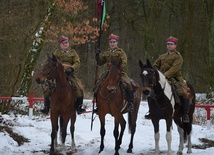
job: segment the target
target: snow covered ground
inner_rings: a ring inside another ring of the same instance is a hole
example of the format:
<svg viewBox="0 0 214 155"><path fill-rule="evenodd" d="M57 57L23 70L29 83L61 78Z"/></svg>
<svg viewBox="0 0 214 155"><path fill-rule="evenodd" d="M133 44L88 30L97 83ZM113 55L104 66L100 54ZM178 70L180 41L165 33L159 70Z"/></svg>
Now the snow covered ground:
<svg viewBox="0 0 214 155"><path fill-rule="evenodd" d="M15 117L10 115L5 115L1 114L2 118L7 121L9 126L13 129L13 131L23 136L29 140L29 142L25 142L24 144L19 146L16 141L15 141L9 136L8 132L4 131L4 130L0 132L0 155L38 155L49 154L50 144L51 139L50 137L51 129L51 125L49 117L39 116L34 116L31 121L28 116L24 115L19 115ZM99 134L100 127L99 118L97 117L94 122L92 132L90 129L91 117L91 113L85 113L87 114L78 115L77 117L75 135L75 139L77 151L74 155L94 155L98 154L99 150L100 140L100 132ZM141 102L137 123L137 127L135 135L134 142L133 155L150 155L154 154L154 138L153 127L151 121L144 119L144 115L148 110L147 102ZM114 155L114 138L113 134L114 122L114 118L108 114L106 117L106 133L104 142L105 146L104 150L99 155ZM198 139L205 138L210 140L214 140L214 124L209 131L206 125L193 125L192 138L192 142L193 146L204 144ZM161 155L166 154L167 146L165 136L166 132L165 121L161 119L160 126L160 133L161 137L160 144ZM130 135L128 132L128 128L126 125L126 129L123 138L123 142L119 151L121 155L129 155L126 152L129 143ZM172 146L173 154L176 154L178 147L179 139L176 126L173 122L172 139ZM203 149L192 149L193 153L190 155L210 155L214 153L214 147ZM69 128L68 129L68 134L66 140L66 147L68 151L71 144ZM186 154L187 149L185 148L183 153ZM126 113L123 117L127 118ZM3 124L1 122L0 126Z"/></svg>

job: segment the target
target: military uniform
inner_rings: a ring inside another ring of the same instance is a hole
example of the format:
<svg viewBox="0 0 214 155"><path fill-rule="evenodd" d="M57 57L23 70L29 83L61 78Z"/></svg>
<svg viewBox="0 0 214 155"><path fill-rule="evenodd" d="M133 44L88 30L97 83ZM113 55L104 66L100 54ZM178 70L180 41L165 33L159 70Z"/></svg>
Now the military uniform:
<svg viewBox="0 0 214 155"><path fill-rule="evenodd" d="M103 56L96 56L97 65L101 66L102 65L106 64L106 66L107 68L111 61L112 60L122 60L121 69L122 69L121 74L122 72L121 79L122 86L126 91L126 93L129 104L130 110L131 112L133 109L133 89L130 82L130 78L128 76L125 71L127 63L127 56L124 50L120 48L116 47L118 48L113 49L109 49L105 51L102 55ZM98 90L103 78L106 77L107 73L107 72L108 71L104 72L100 79L95 86L94 91L95 94L97 94Z"/></svg>
<svg viewBox="0 0 214 155"><path fill-rule="evenodd" d="M54 53L55 56L59 59L62 64L66 64L64 66L65 70L71 67L72 68L74 69L74 72L70 73L72 74L67 77L68 78L69 76L69 81L72 81L73 85L74 83L75 88L75 92L76 98L80 98L83 97L83 88L80 80L76 77L75 72L75 71L79 69L80 65L80 60L78 55L74 49L71 49L71 50L64 52L63 52L60 50L56 50Z"/></svg>
<svg viewBox="0 0 214 155"><path fill-rule="evenodd" d="M173 47L173 51L172 48L171 50L159 56L157 60L154 62L153 66L155 67L162 72L169 81L171 85L173 90L176 103L179 103L180 105L180 100L179 96L182 97L183 101L183 110L184 114L183 117L183 121L187 123L189 122L189 118L188 114L189 110L189 101L188 94L189 88L188 88L186 83L182 76L181 70L183 62L183 59L180 53L175 49L177 47ZM172 37L167 38L167 46L173 46L177 45L177 43L178 39L171 36ZM145 114L145 118L151 118L150 114L146 115Z"/></svg>
<svg viewBox="0 0 214 155"><path fill-rule="evenodd" d="M183 63L183 59L180 53L176 50L172 51L170 52L172 53L167 52L159 56L159 58L155 61L153 65L163 73L166 77L166 78L170 80L170 81L174 79L171 78L174 78L180 84L184 86L186 86L186 83L185 83L181 73L181 68Z"/></svg>
<svg viewBox="0 0 214 155"><path fill-rule="evenodd" d="M130 79L126 73L125 72L126 67L127 63L127 56L123 49L119 48L117 48L111 51L109 48L108 50L104 52L102 56L97 58L97 64L100 66L106 64L107 64L107 68L109 63L110 65L111 60L120 60L121 58L122 62L121 66L122 72L120 73L122 73L121 77L123 83L124 81L123 87L128 91L132 91L132 87L130 83Z"/></svg>
<svg viewBox="0 0 214 155"><path fill-rule="evenodd" d="M63 65L64 66L66 75L69 82L71 86L73 86L75 94L75 98L76 100L75 105L77 109L77 113L80 114L86 110L84 109L82 109L83 99L83 87L80 80L76 77L75 72L75 71L79 69L80 65L80 60L78 55L74 49L69 49L69 48L64 51L63 48L57 50L53 53L59 60ZM49 86L47 90L44 93L44 101L45 106L43 110L41 110L43 113L48 114L50 106L50 101L49 99L51 96L53 88L52 88ZM68 38L66 37L62 37L58 42L62 45L64 46L63 43L67 43L65 45L69 47L68 40Z"/></svg>

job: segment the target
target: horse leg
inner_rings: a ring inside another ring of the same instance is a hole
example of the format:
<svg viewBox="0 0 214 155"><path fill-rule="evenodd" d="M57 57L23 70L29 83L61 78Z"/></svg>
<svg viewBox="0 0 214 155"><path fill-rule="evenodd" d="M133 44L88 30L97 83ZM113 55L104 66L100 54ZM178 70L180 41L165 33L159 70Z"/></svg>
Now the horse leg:
<svg viewBox="0 0 214 155"><path fill-rule="evenodd" d="M60 122L59 121L60 131L60 140L62 141L63 138L62 137L63 123L63 117L61 115L59 120Z"/></svg>
<svg viewBox="0 0 214 155"><path fill-rule="evenodd" d="M54 146L57 147L58 143L58 136L57 138L59 128L58 123L58 117L57 119L57 123L56 130L56 134L54 142Z"/></svg>
<svg viewBox="0 0 214 155"><path fill-rule="evenodd" d="M184 132L186 132L187 146L187 152L188 154L192 153L192 147L191 138L192 124L191 122L192 122L192 119L190 115L190 119L191 121L189 123L184 123Z"/></svg>
<svg viewBox="0 0 214 155"><path fill-rule="evenodd" d="M74 111L73 114L71 117L70 121L71 125L70 126L71 140L71 149L72 151L76 151L76 147L74 137L75 125L74 127L76 120L76 114Z"/></svg>
<svg viewBox="0 0 214 155"><path fill-rule="evenodd" d="M99 153L103 151L104 147L104 138L106 130L105 129L105 116L106 115L102 114L103 115L99 114L100 124L101 124L100 129L101 140Z"/></svg>
<svg viewBox="0 0 214 155"><path fill-rule="evenodd" d="M124 132L126 126L126 122L122 114L121 117L122 115L120 123L121 122L120 124L121 128L121 130L118 142L118 147L120 148L121 143L122 145L122 140Z"/></svg>
<svg viewBox="0 0 214 155"><path fill-rule="evenodd" d="M51 121L52 127L51 138L51 142L50 155L53 155L54 153L54 148L58 145L56 144L57 142L57 137L58 123L58 116L55 116L51 115Z"/></svg>
<svg viewBox="0 0 214 155"><path fill-rule="evenodd" d="M155 155L158 155L160 151L159 148L159 141L160 137L159 128L159 120L157 119L152 119L152 122L154 127L154 131L155 135L154 133L155 145Z"/></svg>
<svg viewBox="0 0 214 155"><path fill-rule="evenodd" d="M191 137L191 133L187 135L187 154L193 153L192 152L192 146Z"/></svg>
<svg viewBox="0 0 214 155"><path fill-rule="evenodd" d="M174 119L175 124L176 122L178 132L179 134L179 149L178 147L177 155L182 155L183 153L182 154L184 147L184 131L182 126L183 126L181 122L181 119L177 118L179 119Z"/></svg>
<svg viewBox="0 0 214 155"><path fill-rule="evenodd" d="M129 111L128 116L128 121L129 127L129 131L131 131L131 137L129 147L127 151L127 153L132 153L133 143L134 136L136 129L136 124L137 116L137 112L134 112L130 113Z"/></svg>
<svg viewBox="0 0 214 155"><path fill-rule="evenodd" d="M113 133L115 138L115 155L119 155L119 153L120 145L121 145L124 132L126 124L126 122L122 114L121 116L117 117L115 117L115 125ZM119 132L119 123L121 127L120 135Z"/></svg>
<svg viewBox="0 0 214 155"><path fill-rule="evenodd" d="M172 118L168 118L170 119L166 119L166 129L167 127L166 139L168 147L167 155L171 155L172 154L171 145L172 139L171 130L172 122Z"/></svg>
<svg viewBox="0 0 214 155"><path fill-rule="evenodd" d="M65 143L67 132L67 126L69 119L69 117L65 116L61 116L60 119L61 120L60 123L61 123L60 126L61 140L61 144L62 142L61 147L62 154L66 154L65 150L66 151Z"/></svg>

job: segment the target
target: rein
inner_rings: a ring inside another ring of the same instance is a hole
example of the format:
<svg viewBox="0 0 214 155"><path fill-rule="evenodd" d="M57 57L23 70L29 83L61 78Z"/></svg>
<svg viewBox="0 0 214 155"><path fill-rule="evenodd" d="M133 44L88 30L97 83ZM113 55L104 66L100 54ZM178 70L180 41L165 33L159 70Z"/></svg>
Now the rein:
<svg viewBox="0 0 214 155"><path fill-rule="evenodd" d="M47 86L49 89L53 91L56 87L64 87L69 86L70 88L70 85L68 81L66 79L66 82L57 83L59 84L56 86L56 82L51 82L47 79L50 77L54 75L58 68L58 64L57 63L55 64L54 62L54 64L51 62L50 61L51 65L50 66L51 70L47 73L46 73L43 71L42 70L42 74L46 76L46 78L44 82L44 84L42 84L42 88L44 92L45 90L43 85Z"/></svg>
<svg viewBox="0 0 214 155"><path fill-rule="evenodd" d="M118 86L117 84L115 91L112 93L109 93L106 87L105 92L107 92L103 94L102 92L104 91L99 91L100 94L103 98L107 99L109 96L115 97L114 96L115 96L118 88ZM115 95L112 96L112 94L113 94ZM106 94L108 95L103 95Z"/></svg>
<svg viewBox="0 0 214 155"><path fill-rule="evenodd" d="M170 104L164 107L159 107L161 106L157 103L157 99L163 94L164 94L165 87L166 85L166 81L164 84L164 88L163 86L161 93L160 91L160 94L156 95L158 94L155 94L154 89L154 87L151 88L153 88L151 92L151 98L155 101L156 105L158 108L163 110L169 107L170 105ZM172 99L171 97L170 101L170 103Z"/></svg>

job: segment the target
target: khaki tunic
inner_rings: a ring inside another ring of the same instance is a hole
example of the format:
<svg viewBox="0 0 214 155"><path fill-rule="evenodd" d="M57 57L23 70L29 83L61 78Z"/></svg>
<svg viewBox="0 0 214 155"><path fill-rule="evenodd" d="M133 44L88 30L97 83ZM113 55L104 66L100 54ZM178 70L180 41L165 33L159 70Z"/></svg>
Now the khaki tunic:
<svg viewBox="0 0 214 155"><path fill-rule="evenodd" d="M169 54L168 52L161 55L159 57L154 63L153 65L158 69L169 79L173 78L181 84L184 85L186 85L186 83L185 83L181 73L182 63L183 65L183 59L181 55L178 51L174 50L173 53Z"/></svg>
<svg viewBox="0 0 214 155"><path fill-rule="evenodd" d="M57 56L57 57L63 64L70 65L64 68L66 69L71 67L75 70L74 71L71 75L69 80L71 80L74 84L76 88L75 93L77 98L83 97L83 87L80 80L76 77L75 72L75 71L79 69L80 65L80 59L77 53L74 49L72 49L66 52L63 52L59 49L54 52L54 55Z"/></svg>
<svg viewBox="0 0 214 155"><path fill-rule="evenodd" d="M97 64L100 66L106 64L107 66L108 68L108 66L111 62L111 60L120 60L121 58L122 62L121 66L122 72L122 77L121 75L122 82L125 82L124 86L127 91L132 91L132 87L130 83L130 79L126 73L125 72L127 64L127 56L124 50L120 48L117 48L112 51L109 49L102 54L102 56L98 57L97 60Z"/></svg>
<svg viewBox="0 0 214 155"><path fill-rule="evenodd" d="M80 64L80 60L78 55L74 49L72 49L66 52L62 52L61 50L56 50L54 53L55 57L56 55L60 61L65 64L70 65L70 67L72 67L74 70L75 72L78 68L79 70ZM66 69L69 68L69 67L65 67Z"/></svg>

